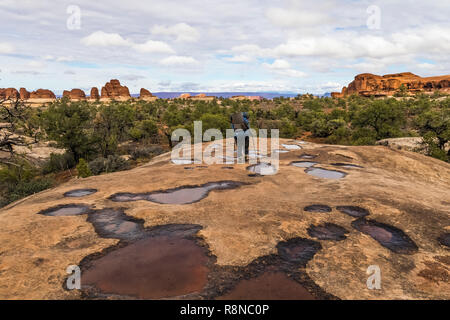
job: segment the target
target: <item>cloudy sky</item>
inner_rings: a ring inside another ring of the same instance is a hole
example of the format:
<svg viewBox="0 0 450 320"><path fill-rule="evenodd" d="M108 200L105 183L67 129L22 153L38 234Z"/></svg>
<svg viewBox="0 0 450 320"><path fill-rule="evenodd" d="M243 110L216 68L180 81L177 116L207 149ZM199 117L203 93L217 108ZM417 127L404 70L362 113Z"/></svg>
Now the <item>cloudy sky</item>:
<svg viewBox="0 0 450 320"><path fill-rule="evenodd" d="M110 0L106 1L78 0L0 0L0 87L25 87L29 89L47 88L59 93L64 89L100 87L111 78L118 78L136 94L142 86L154 92L163 91L265 91L307 93L321 93L339 90L353 79L356 74L366 72L381 74L408 71L424 76L450 74L450 0L417 1L413 0L288 0L284 1L248 0L145 0Z"/></svg>

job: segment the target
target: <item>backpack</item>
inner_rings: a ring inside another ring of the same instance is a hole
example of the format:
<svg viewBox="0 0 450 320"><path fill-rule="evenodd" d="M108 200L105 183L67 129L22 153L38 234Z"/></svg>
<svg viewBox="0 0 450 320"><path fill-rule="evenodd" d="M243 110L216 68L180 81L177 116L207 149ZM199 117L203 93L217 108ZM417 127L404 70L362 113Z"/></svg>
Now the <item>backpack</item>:
<svg viewBox="0 0 450 320"><path fill-rule="evenodd" d="M241 129L245 131L249 129L248 125L247 124L244 119L244 116L242 112L237 113L233 114L230 117L231 123L233 124L234 128L235 131L239 129Z"/></svg>

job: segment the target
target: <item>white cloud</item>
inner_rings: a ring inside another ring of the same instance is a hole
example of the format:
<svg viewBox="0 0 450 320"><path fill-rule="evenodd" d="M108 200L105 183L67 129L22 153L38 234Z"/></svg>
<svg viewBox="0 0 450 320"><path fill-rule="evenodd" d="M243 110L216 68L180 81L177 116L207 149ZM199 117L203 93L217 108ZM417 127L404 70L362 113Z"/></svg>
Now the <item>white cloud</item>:
<svg viewBox="0 0 450 320"><path fill-rule="evenodd" d="M168 57L161 60L160 63L165 66L188 66L197 65L199 62L195 59L193 57L185 56L178 56L174 55Z"/></svg>
<svg viewBox="0 0 450 320"><path fill-rule="evenodd" d="M269 64L265 63L264 65L271 69L279 70L288 69L292 66L290 64L288 61L280 59L276 59L272 64Z"/></svg>
<svg viewBox="0 0 450 320"><path fill-rule="evenodd" d="M288 61L280 59L276 59L272 64L264 63L262 65L276 74L281 76L297 78L305 77L306 73L291 68L291 64Z"/></svg>
<svg viewBox="0 0 450 320"><path fill-rule="evenodd" d="M130 41L126 40L116 33L108 33L101 31L97 31L82 39L81 38L81 43L87 46L98 46L102 47L113 46L130 46Z"/></svg>
<svg viewBox="0 0 450 320"><path fill-rule="evenodd" d="M319 24L324 24L329 20L327 15L321 12L316 12L309 10L293 10L281 8L269 8L266 12L267 17L274 25L282 27L296 27L315 26Z"/></svg>
<svg viewBox="0 0 450 320"><path fill-rule="evenodd" d="M14 50L15 50L13 45L8 43L0 43L0 54L9 54L14 52Z"/></svg>
<svg viewBox="0 0 450 320"><path fill-rule="evenodd" d="M42 57L43 60L50 61L63 62L67 62L74 61L74 57L70 56L64 56L56 57L52 55L46 55Z"/></svg>
<svg viewBox="0 0 450 320"><path fill-rule="evenodd" d="M175 53L175 52L169 45L161 41L157 41L149 40L147 42L140 44L134 44L133 47L135 50L141 53L170 53L168 54Z"/></svg>
<svg viewBox="0 0 450 320"><path fill-rule="evenodd" d="M44 63L41 61L32 61L28 62L27 66L31 68L37 69L41 69L45 67L45 63Z"/></svg>
<svg viewBox="0 0 450 320"><path fill-rule="evenodd" d="M236 55L231 57L227 57L223 59L230 62L236 62L241 63L246 62L250 62L254 60L254 57L251 57L247 55L243 54L244 55Z"/></svg>
<svg viewBox="0 0 450 320"><path fill-rule="evenodd" d="M172 36L176 37L176 41L185 42L195 42L199 39L200 35L197 29L185 23L179 23L172 26L155 25L155 26L151 28L151 33L155 35L161 35Z"/></svg>
<svg viewBox="0 0 450 320"><path fill-rule="evenodd" d="M81 43L87 46L98 46L102 47L115 46L124 46L129 47L140 53L167 53L172 54L176 52L168 45L164 42L160 41L149 40L144 43L135 43L128 39L124 39L121 35L114 33L106 33L102 31L97 31L86 37L81 39Z"/></svg>

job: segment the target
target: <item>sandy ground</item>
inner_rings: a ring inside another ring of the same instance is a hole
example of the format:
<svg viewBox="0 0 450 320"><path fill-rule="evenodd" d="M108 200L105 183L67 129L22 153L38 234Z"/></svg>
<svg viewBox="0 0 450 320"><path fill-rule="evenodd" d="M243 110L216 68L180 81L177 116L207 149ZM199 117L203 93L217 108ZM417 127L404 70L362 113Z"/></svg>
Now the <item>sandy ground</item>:
<svg viewBox="0 0 450 320"><path fill-rule="evenodd" d="M84 216L53 217L36 214L42 210L61 204L78 203L93 205L95 209L110 208L123 208L128 216L144 219L146 227L168 224L198 224L204 228L197 233L206 243L220 266L246 266L259 257L276 253L276 243L296 237L311 238L306 231L310 225L328 222L342 226L350 232L344 241L318 240L323 248L307 263L306 270L309 277L326 292L342 299L450 299L449 268L449 248L439 244L437 237L450 231L450 164L415 153L380 146L368 147L331 146L308 143L302 145L303 149L280 154L280 169L276 175L251 178L245 164L230 165L235 169L222 170L223 165L216 164L185 171L186 165L176 165L170 162L170 154L161 155L148 164L131 170L82 179L74 179L56 188L33 195L0 210L0 299L80 299L80 292L64 290L67 266L79 263L84 257L116 244L119 240L101 238ZM107 198L118 192L140 193L223 180L249 183L236 189L213 191L204 199L195 203L184 205L159 204L143 200L134 202L114 202ZM414 241L419 250L413 254L396 254L368 236L350 226L355 218L335 210L338 205L356 205L370 210L368 218L399 228ZM348 173L345 178L337 180L318 178L305 173L304 169L288 165L293 161L298 161L301 154L316 155L317 166ZM369 290L366 285L367 277L366 270L371 265L379 265L381 272L381 290ZM96 188L99 192L80 198L64 198L63 193L80 188ZM305 212L302 208L313 204L324 204L333 207L332 213ZM350 169L332 166L336 162L354 163L363 167Z"/></svg>

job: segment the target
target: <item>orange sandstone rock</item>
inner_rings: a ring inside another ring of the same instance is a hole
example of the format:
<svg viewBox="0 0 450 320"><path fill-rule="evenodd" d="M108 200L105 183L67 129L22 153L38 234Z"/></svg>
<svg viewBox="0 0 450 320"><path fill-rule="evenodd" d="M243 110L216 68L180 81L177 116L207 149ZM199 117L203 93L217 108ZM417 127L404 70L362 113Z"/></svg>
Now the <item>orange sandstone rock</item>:
<svg viewBox="0 0 450 320"><path fill-rule="evenodd" d="M51 91L46 89L39 89L30 93L30 99L56 99L56 98L55 94Z"/></svg>
<svg viewBox="0 0 450 320"><path fill-rule="evenodd" d="M339 93L333 92L332 96L336 98L354 94L365 96L392 96L403 86L411 94L421 91L431 93L438 90L450 93L450 75L431 77L426 77L424 78L409 72L404 73L390 74L382 76L366 73L357 75L353 81Z"/></svg>
<svg viewBox="0 0 450 320"><path fill-rule="evenodd" d="M115 79L111 80L111 81L106 83L104 87L102 87L101 92L101 98L111 98L109 99L118 98L131 98L128 87L124 86L121 85L119 80Z"/></svg>
<svg viewBox="0 0 450 320"><path fill-rule="evenodd" d="M144 88L141 88L140 91L140 97L153 97L152 93L148 90Z"/></svg>
<svg viewBox="0 0 450 320"><path fill-rule="evenodd" d="M100 98L99 91L97 87L93 87L91 90L90 95L90 99L95 100L101 99Z"/></svg>
<svg viewBox="0 0 450 320"><path fill-rule="evenodd" d="M67 97L71 99L73 99L82 100L86 98L86 96L83 90L79 89L71 89L73 90L69 91L64 90L63 95L63 97Z"/></svg>

